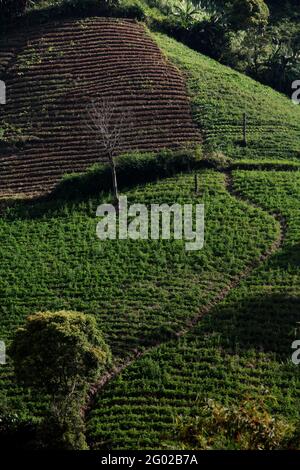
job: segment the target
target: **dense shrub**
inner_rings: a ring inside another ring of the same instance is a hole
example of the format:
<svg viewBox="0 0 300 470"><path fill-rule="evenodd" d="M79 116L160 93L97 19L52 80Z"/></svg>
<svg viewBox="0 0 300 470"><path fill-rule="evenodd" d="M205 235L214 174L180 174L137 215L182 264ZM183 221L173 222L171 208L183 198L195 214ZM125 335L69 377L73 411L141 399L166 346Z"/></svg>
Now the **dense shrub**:
<svg viewBox="0 0 300 470"><path fill-rule="evenodd" d="M130 2L129 0L128 1L122 2L115 10L115 16L117 16L131 19L135 19L139 21L143 21L144 20L146 15L145 14L144 10L140 3L138 1L134 1Z"/></svg>
<svg viewBox="0 0 300 470"><path fill-rule="evenodd" d="M143 9L138 0L132 0L134 1L126 0L121 2L117 0L65 0L60 7L60 14L67 16L73 15L82 17L94 15L101 16L107 16L128 18L140 20L143 20L145 16Z"/></svg>
<svg viewBox="0 0 300 470"><path fill-rule="evenodd" d="M231 27L237 30L266 25L269 19L270 13L269 9L264 0L235 0L233 4L232 10L230 12L230 23Z"/></svg>
<svg viewBox="0 0 300 470"><path fill-rule="evenodd" d="M179 172L189 171L191 169L205 164L202 155L201 147L193 150L189 150L175 151L165 150L158 153L132 153L120 156L116 161L116 167L118 184L119 188L129 187L136 184L154 181L160 178L171 176ZM53 196L66 197L79 197L87 195L97 194L102 191L110 191L112 187L111 167L107 164L95 164L86 173L66 175L58 185L54 191Z"/></svg>
<svg viewBox="0 0 300 470"><path fill-rule="evenodd" d="M207 153L205 157L205 162L207 162L208 166L210 165L215 168L222 170L229 166L232 162L232 160L223 153L220 151L212 151L208 153Z"/></svg>
<svg viewBox="0 0 300 470"><path fill-rule="evenodd" d="M212 400L208 400L199 410L199 416L192 418L177 417L176 423L179 440L184 448L202 450L217 449L240 450L270 450L286 448L293 433L293 427L283 420L272 417L266 408L263 402L259 403L257 400L245 399L242 403L236 406L226 407L217 403Z"/></svg>
<svg viewBox="0 0 300 470"><path fill-rule="evenodd" d="M152 21L152 27L156 30L165 33L195 50L211 57L217 60L221 59L230 46L230 38L227 27L217 18L203 19L205 20L194 21L188 28L182 20L171 15L170 16L155 20Z"/></svg>
<svg viewBox="0 0 300 470"><path fill-rule="evenodd" d="M83 404L88 387L103 371L110 358L110 351L97 327L94 317L80 313L61 311L55 313L47 312L29 316L25 325L17 331L10 349L10 354L13 360L16 377L21 384L38 393L45 394L45 399L50 401L50 409L45 423L42 429L45 445L49 447L71 449L86 449L82 420L80 416L80 408Z"/></svg>
<svg viewBox="0 0 300 470"><path fill-rule="evenodd" d="M121 1L117 0L63 0L55 4L45 2L28 11L21 19L17 17L21 15L14 15L10 18L13 19L17 27L26 24L29 26L41 25L50 20L58 20L64 18L83 18L91 16L112 17L134 19L141 21L145 19L145 14L144 9L139 0L125 0ZM7 20L4 14L0 14L0 21L3 32L11 27L5 23ZM12 2L12 0L0 0L0 2ZM19 0L26 2L29 0Z"/></svg>

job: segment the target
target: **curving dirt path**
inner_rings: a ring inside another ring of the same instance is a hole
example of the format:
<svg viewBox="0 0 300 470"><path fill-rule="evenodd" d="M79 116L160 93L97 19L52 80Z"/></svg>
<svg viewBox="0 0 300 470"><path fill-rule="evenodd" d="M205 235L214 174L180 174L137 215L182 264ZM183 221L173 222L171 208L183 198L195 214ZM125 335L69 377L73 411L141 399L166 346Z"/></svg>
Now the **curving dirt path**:
<svg viewBox="0 0 300 470"><path fill-rule="evenodd" d="M281 248L284 242L286 234L286 222L281 214L268 213L277 220L280 229L279 234L267 251L261 255L258 259L256 259L239 274L233 279L231 283L219 292L213 302L199 310L198 314L186 323L185 327L180 330L176 333L176 337L179 338L189 333L200 320L207 314L216 307L218 303L224 300L230 292L234 289L246 278L251 274L253 270L260 266L272 256L275 252ZM82 409L82 415L86 421L88 417L89 413L92 409L97 395L107 384L125 369L135 362L139 358L156 349L162 345L174 341L174 338L166 341L159 341L150 347L140 351L136 350L132 351L132 355L120 363L115 365L112 370L107 372L90 388L85 406ZM231 171L227 171L224 175L225 186L230 195L251 206L267 212L258 205L249 200L235 190Z"/></svg>

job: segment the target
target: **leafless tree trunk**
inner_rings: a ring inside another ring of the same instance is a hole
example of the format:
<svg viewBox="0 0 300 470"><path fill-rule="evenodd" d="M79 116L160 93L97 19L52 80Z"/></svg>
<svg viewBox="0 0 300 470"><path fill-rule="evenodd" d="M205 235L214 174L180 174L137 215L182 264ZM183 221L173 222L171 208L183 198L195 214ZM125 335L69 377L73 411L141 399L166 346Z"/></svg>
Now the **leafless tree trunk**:
<svg viewBox="0 0 300 470"><path fill-rule="evenodd" d="M101 98L103 99L95 99L91 101L88 107L87 125L92 132L95 140L104 150L106 153L110 163L112 174L113 192L116 206L119 207L119 199L117 177L115 159L121 150L121 146L126 130L131 124L130 113L119 112L113 99Z"/></svg>

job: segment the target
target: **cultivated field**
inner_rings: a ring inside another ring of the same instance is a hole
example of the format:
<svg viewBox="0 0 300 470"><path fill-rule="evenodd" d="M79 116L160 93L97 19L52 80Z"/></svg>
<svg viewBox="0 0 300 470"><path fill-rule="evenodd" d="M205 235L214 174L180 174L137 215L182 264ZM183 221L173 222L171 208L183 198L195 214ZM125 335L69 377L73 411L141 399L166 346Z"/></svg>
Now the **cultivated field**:
<svg viewBox="0 0 300 470"><path fill-rule="evenodd" d="M0 196L19 194L28 195L44 193L52 189L64 174L86 170L93 163L108 159L103 148L95 143L87 113L88 106L92 100L101 97L112 101L117 112L126 112L128 117L124 125L120 151L156 151L162 148L174 149L200 140L200 135L192 121L185 84L182 76L174 66L166 60L143 26L128 20L91 18L83 20L63 21L12 33L0 42L0 71L7 84L7 105L0 110L0 127L4 129L4 141L0 149Z"/></svg>
<svg viewBox="0 0 300 470"><path fill-rule="evenodd" d="M281 415L292 421L299 420L300 400L300 377L298 368L291 362L291 345L297 334L295 330L300 320L300 265L299 261L300 219L299 201L300 191L300 173L238 171L234 175L234 188L244 197L261 206L270 213L280 213L286 222L286 234L279 235L277 226L269 216L252 212L250 205L246 211L250 216L249 221L256 232L255 243L258 254L266 249L265 240L284 235L279 248L264 262L250 274L216 306L185 336L154 349L132 365L99 394L96 405L89 419L89 437L95 447L122 448L176 448L174 420L178 415L197 416L199 404L203 398L211 398L226 405L240 402L247 397L256 401L263 399L274 416ZM238 228L238 233L249 242L247 232L240 224L242 219L234 215L233 223ZM227 252L233 264L240 262L240 255L235 250ZM225 237L223 249L229 249ZM247 253L251 256L251 247L247 245ZM224 260L224 255L221 251L219 260ZM217 240L223 240L221 232Z"/></svg>
<svg viewBox="0 0 300 470"><path fill-rule="evenodd" d="M128 193L129 202L144 202L148 204L165 201L185 203L205 201L206 213L209 220L206 227L206 251L184 252L184 241L113 241L101 242L95 237L96 207L102 201L97 198L69 203L40 203L24 205L16 203L2 214L0 225L1 249L1 337L9 339L15 330L32 311L42 310L54 311L62 309L80 311L96 315L100 327L104 332L114 354L116 362L158 342L162 342L188 327L191 321L208 309L215 299L228 289L245 267L252 263L271 245L276 235L276 222L261 211L250 207L230 196L225 189L223 176L213 172L200 173L201 191L200 196L193 196L193 176L180 176L133 190ZM254 218L259 226L251 224Z"/></svg>
<svg viewBox="0 0 300 470"><path fill-rule="evenodd" d="M165 54L187 74L187 81L193 105L193 116L205 137L206 146L224 151L226 155L235 159L256 161L299 160L300 136L300 111L299 106L295 106L292 101L268 87L261 85L248 77L220 64L209 58L193 51L172 39L160 34L154 34L154 38ZM248 121L247 130L248 144L246 148L241 145L243 138L243 115L246 111Z"/></svg>
<svg viewBox="0 0 300 470"><path fill-rule="evenodd" d="M102 191L63 198L55 193L49 198L20 201L13 198L0 202L0 338L10 342L16 329L29 314L39 311L73 310L94 315L113 354L113 368L93 386L84 412L88 441L92 449L176 449L179 445L174 423L179 415L195 417L204 398L212 398L222 405L239 404L244 399L263 400L267 411L294 424L300 420L300 370L291 361L293 339L299 339L300 305L300 177L299 173L300 141L300 109L284 96L160 34L148 33L143 25L127 20L92 18L50 24L43 30L33 29L7 39L0 55L1 63L7 77L9 100L1 117L5 123L5 140L0 152L0 192L2 196L31 195L49 192L65 173L80 172L99 160L99 152L84 125L82 117L90 98L96 94L116 100L120 110L130 110L135 120L124 141L123 150L154 150L182 148L190 143L203 144L204 157L215 151L231 158L231 164L221 170L210 168L197 169L148 183L121 187L129 203L205 203L205 245L203 250L187 253L181 240L99 241L96 237L96 208L102 202L112 202L112 194ZM10 362L0 369L0 401L17 412L22 418L35 417L42 413L43 401L17 386ZM244 111L248 120L248 146L242 146ZM199 189L196 195L194 173L198 174ZM269 171L259 169L260 164L268 165Z"/></svg>

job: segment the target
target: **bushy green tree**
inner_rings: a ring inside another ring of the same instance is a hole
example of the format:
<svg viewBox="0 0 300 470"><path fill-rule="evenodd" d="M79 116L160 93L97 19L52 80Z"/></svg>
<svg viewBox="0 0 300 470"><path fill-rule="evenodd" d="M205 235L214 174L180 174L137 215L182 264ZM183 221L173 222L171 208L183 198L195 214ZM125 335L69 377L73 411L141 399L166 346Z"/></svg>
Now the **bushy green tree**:
<svg viewBox="0 0 300 470"><path fill-rule="evenodd" d="M229 22L231 27L236 30L246 30L252 28L261 27L267 25L269 19L270 13L269 9L266 3L262 0L234 0L229 16Z"/></svg>
<svg viewBox="0 0 300 470"><path fill-rule="evenodd" d="M230 35L230 45L223 56L224 62L234 68L253 77L253 78L271 86L278 90L290 95L291 91L291 83L299 78L300 74L299 56L300 52L300 31L297 24L290 22L283 22L277 26L269 26L266 28L252 28L246 31L235 32Z"/></svg>
<svg viewBox="0 0 300 470"><path fill-rule="evenodd" d="M225 406L210 399L205 401L199 408L199 414L193 417L187 416L179 416L176 420L176 432L179 443L179 447L190 450L214 450L218 449L231 450L272 450L289 448L291 439L297 444L297 437L294 438L295 428L293 424L281 418L272 416L263 400L247 398L237 405Z"/></svg>
<svg viewBox="0 0 300 470"><path fill-rule="evenodd" d="M291 87L291 83L299 78L300 74L300 65L299 61L300 51L300 31L299 24L288 21L284 21L279 25L271 29L272 37L272 52L268 60L268 75L267 80L271 85L284 92L290 93Z"/></svg>
<svg viewBox="0 0 300 470"><path fill-rule="evenodd" d="M179 25L184 28L189 29L197 22L210 19L216 15L215 5L214 2L205 1L189 0L177 0L169 3L170 8L170 12Z"/></svg>
<svg viewBox="0 0 300 470"><path fill-rule="evenodd" d="M99 330L93 317L75 312L61 311L56 313L46 312L29 316L25 325L17 331L10 349L10 354L13 360L16 376L20 383L39 393L45 394L50 401L50 412L48 419L47 428L55 430L53 434L57 436L61 434L60 440L63 446L70 448L84 448L83 424L80 415L80 409L84 401L88 387L103 371L110 360L110 352ZM53 438L49 439L53 446ZM59 447L59 442L55 443Z"/></svg>

